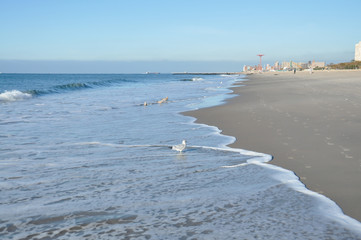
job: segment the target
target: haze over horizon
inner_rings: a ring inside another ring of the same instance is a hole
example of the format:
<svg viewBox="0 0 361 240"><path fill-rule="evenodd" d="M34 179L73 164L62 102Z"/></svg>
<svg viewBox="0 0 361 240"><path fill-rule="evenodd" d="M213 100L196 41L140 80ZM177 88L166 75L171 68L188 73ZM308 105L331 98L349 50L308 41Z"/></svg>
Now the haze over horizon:
<svg viewBox="0 0 361 240"><path fill-rule="evenodd" d="M69 1L19 0L1 0L2 13L0 19L2 26L2 38L0 38L0 72L30 73L142 73L146 71L163 72L203 71L218 72L240 71L244 64L257 64L259 59L256 55L260 53L265 54L262 62L272 64L276 61L326 61L327 63L349 61L354 58L354 45L361 40L361 32L357 30L361 21L360 11L361 1L351 0L345 4L340 1L303 1L302 4L288 1L270 1L262 0L251 4L247 1L226 0L222 1L163 1L159 0L153 1L138 0L132 1L122 1L110 0L103 2L92 0Z"/></svg>

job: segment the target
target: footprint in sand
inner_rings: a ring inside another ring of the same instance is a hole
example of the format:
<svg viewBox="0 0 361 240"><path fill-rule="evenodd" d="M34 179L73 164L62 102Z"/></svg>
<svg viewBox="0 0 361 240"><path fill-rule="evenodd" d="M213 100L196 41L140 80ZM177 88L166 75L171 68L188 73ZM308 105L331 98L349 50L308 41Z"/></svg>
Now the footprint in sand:
<svg viewBox="0 0 361 240"><path fill-rule="evenodd" d="M349 148L342 147L344 146L338 146L345 152L351 151L350 150Z"/></svg>

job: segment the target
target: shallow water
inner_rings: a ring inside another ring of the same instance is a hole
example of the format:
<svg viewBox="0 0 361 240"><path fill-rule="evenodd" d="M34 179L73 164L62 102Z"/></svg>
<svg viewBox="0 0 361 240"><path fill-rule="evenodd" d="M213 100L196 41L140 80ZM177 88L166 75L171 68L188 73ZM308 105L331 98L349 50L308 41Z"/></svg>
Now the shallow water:
<svg viewBox="0 0 361 240"><path fill-rule="evenodd" d="M225 99L231 97L229 88L235 81L242 81L242 76L124 75L41 75L1 74L0 85L0 237L6 239L39 239L43 238L76 239L252 239L361 239L361 224L343 214L335 203L323 196L306 190L293 173L264 163L270 160L272 156L224 147L235 138L221 135L217 128L193 123L194 119L179 114L184 111L221 104ZM180 143L185 138L189 144L183 153L170 150L171 145ZM162 105L155 103L167 95L170 100Z"/></svg>

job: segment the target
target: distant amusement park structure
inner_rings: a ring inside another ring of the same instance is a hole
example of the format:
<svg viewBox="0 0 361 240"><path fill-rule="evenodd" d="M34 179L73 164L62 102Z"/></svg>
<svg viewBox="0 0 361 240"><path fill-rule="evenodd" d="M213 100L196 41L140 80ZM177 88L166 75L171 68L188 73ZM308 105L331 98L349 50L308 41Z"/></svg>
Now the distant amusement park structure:
<svg viewBox="0 0 361 240"><path fill-rule="evenodd" d="M315 60L304 62L296 62L292 60L286 61L281 62L277 61L272 65L268 64L262 65L262 58L265 54L257 54L260 60L258 65L244 65L242 72L254 72L259 71L257 72L272 71L294 71L294 72L298 71L309 70L311 74L313 70L323 70L331 68L350 69L360 69L361 67L360 63L361 61L361 40L355 46L355 55L354 59L350 62L343 63L337 64L332 64L326 65L326 62L322 61L315 62Z"/></svg>
<svg viewBox="0 0 361 240"><path fill-rule="evenodd" d="M262 63L262 56L264 56L264 54L258 54L257 56L261 57L260 58L260 62L258 68L259 71L262 71L263 70Z"/></svg>

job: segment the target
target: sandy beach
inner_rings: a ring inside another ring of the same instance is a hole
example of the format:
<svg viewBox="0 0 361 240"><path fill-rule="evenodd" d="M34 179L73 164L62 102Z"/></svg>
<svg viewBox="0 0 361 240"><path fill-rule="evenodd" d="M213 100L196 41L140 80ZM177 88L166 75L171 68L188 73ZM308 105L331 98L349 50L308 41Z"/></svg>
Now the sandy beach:
<svg viewBox="0 0 361 240"><path fill-rule="evenodd" d="M196 117L198 122L216 126L221 129L223 134L234 136L238 140L230 146L269 154L275 157L270 163L293 171L309 189L327 196L338 204L347 215L361 221L361 78L361 71L314 71L312 75L308 72L280 72L257 73L245 76L250 80L239 83L244 86L232 89L238 96L231 99L224 105L190 112L185 114Z"/></svg>

